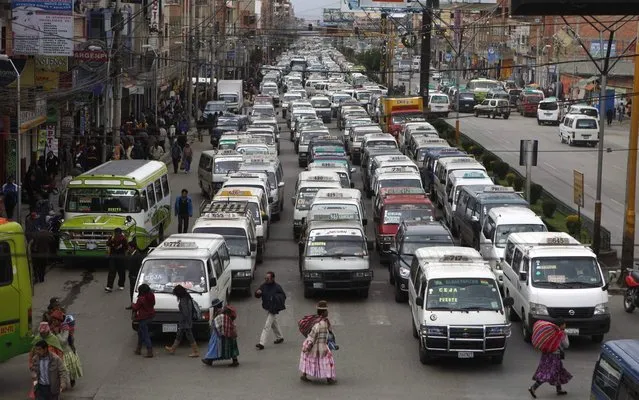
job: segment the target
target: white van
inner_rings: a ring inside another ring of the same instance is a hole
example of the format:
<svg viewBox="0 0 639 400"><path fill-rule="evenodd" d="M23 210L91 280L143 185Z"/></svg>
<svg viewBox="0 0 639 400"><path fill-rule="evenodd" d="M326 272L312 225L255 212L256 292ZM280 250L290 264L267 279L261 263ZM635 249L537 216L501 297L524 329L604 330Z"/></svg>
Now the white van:
<svg viewBox="0 0 639 400"><path fill-rule="evenodd" d="M578 144L590 145L594 147L598 144L599 138L599 121L597 118L581 114L568 114L563 119L559 127L559 134L561 143L567 143L571 146Z"/></svg>
<svg viewBox="0 0 639 400"><path fill-rule="evenodd" d="M272 207L275 200L270 195L268 180L267 176L257 174L243 173L235 173L230 176L228 180L224 182L221 190L234 188L238 189L246 187L251 187L261 189L268 197L268 206L267 210L270 222L272 218Z"/></svg>
<svg viewBox="0 0 639 400"><path fill-rule="evenodd" d="M318 170L313 171L307 171L301 172L296 185L295 195L291 198L294 206L293 219L293 230L294 238L298 237L301 231L303 224L303 220L307 215L311 205L318 191L323 188L343 189L338 174L333 172L317 174ZM305 175L311 172L315 173L315 176Z"/></svg>
<svg viewBox="0 0 639 400"><path fill-rule="evenodd" d="M450 111L450 101L449 97L445 93L439 92L436 92L429 94L428 105L428 116L437 116L447 118Z"/></svg>
<svg viewBox="0 0 639 400"><path fill-rule="evenodd" d="M490 186L495 184L485 171L477 170L473 171L461 170L455 170L450 172L444 195L442 202L444 206L444 215L449 227L453 225L454 213L456 209L458 196L463 186L480 185Z"/></svg>
<svg viewBox="0 0 639 400"><path fill-rule="evenodd" d="M583 245L566 233L545 232L541 233L515 233L508 236L502 268L504 276L504 295L514 298L514 304L511 308L511 318L520 318L524 340L530 341L533 324L540 319L555 322L560 317L567 323L566 334L574 336L591 336L593 341L601 342L610 328L611 315L608 306L608 285L605 281L596 256L591 249Z"/></svg>
<svg viewBox="0 0 639 400"><path fill-rule="evenodd" d="M217 213L206 213L195 221L192 229L193 233L201 233L214 234L223 236L228 248L230 257L231 285L231 290L239 290L251 293L250 286L254 276L257 248L257 242L255 226L251 217L245 214L233 213Z"/></svg>
<svg viewBox="0 0 639 400"><path fill-rule="evenodd" d="M230 173L238 171L243 159L242 155L233 150L224 150L220 151L212 150L206 150L201 153L198 168L198 182L203 194L210 198L214 196L217 191L222 187L223 183L227 180Z"/></svg>
<svg viewBox="0 0 639 400"><path fill-rule="evenodd" d="M150 251L143 261L136 281L133 302L137 301L137 287L144 283L149 285L155 296L155 317L149 327L151 331L164 334L177 332L179 319L178 302L172 291L177 285L181 285L186 289L202 311L202 319L193 322L194 333L204 337L209 335L209 310L212 300L216 298L226 302L231 290L230 256L225 240L220 234L173 234L156 248ZM137 330L137 323L133 321L133 328Z"/></svg>
<svg viewBox="0 0 639 400"><path fill-rule="evenodd" d="M477 172L484 173L488 176L485 167L471 156L461 156L459 157L452 157L440 159L436 167L434 175L434 191L436 194L436 202L439 207L443 207L445 199L446 189L450 180L452 171Z"/></svg>
<svg viewBox="0 0 639 400"><path fill-rule="evenodd" d="M411 265L408 286L408 300L411 311L413 336L419 339L419 357L422 364L430 363L437 357L452 357L462 359L481 357L490 358L493 363L501 365L505 352L507 339L510 335L510 324L503 308L512 304L512 299L507 298L502 301L494 275L487 264L476 250L464 247L428 247L417 249Z"/></svg>
<svg viewBox="0 0 639 400"><path fill-rule="evenodd" d="M309 212L316 210L322 210L329 211L335 209L342 210L339 212L346 212L358 214L359 220L363 226L367 226L366 208L363 202L361 190L356 189L319 189L310 207Z"/></svg>
<svg viewBox="0 0 639 400"><path fill-rule="evenodd" d="M542 219L531 210L523 207L497 207L489 210L487 217L484 220L480 233L480 253L486 261L488 261L496 276L500 287L503 287L503 272L501 269L501 262L504 258L504 254L507 240L510 234L516 233L533 232L547 232L548 230Z"/></svg>
<svg viewBox="0 0 639 400"><path fill-rule="evenodd" d="M537 114L537 119L538 125L546 124L559 125L561 120L561 110L556 97L549 97L542 100L538 103Z"/></svg>

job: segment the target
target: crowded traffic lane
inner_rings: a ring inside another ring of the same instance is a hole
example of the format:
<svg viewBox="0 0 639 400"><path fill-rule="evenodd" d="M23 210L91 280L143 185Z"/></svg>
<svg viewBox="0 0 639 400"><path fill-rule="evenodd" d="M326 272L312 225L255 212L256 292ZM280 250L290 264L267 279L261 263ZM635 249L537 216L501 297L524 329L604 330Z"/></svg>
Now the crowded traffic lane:
<svg viewBox="0 0 639 400"><path fill-rule="evenodd" d="M525 167L519 165L520 140L533 139L539 140L538 166L532 168L532 179L566 204L576 207L573 201L573 169L584 173L584 187L585 205L582 209L582 213L593 219L595 195L597 166L597 149L589 147L573 147L560 143L558 126L538 125L536 118L523 117L514 112L508 120L476 117L470 114L460 114L460 131L502 159L525 176ZM605 140L605 148L609 148L613 151L604 153L602 196L602 225L611 232L611 243L620 245L623 221L626 182L627 140L628 131L616 126L610 128L606 127ZM454 126L454 119L448 119L449 123Z"/></svg>
<svg viewBox="0 0 639 400"><path fill-rule="evenodd" d="M408 305L395 303L386 268L375 264L375 276L368 300L345 294L327 295L329 314L340 350L335 353L338 384L330 387L300 382L297 370L302 339L296 323L304 315L314 312L316 300L304 299L297 268L297 244L291 239L292 213L290 202L299 168L291 143L283 139L281 160L284 165L287 202L280 222L273 224L264 263L258 267L254 290L267 270L272 270L288 295L287 308L280 316L285 342L277 346L268 341L264 351L254 349L266 317L258 299L234 296L233 305L237 308L240 355L240 368L227 368L225 363L208 367L196 359L187 358L189 350L185 344L173 356L165 353L161 346L171 343L172 337L154 338L156 358L145 359L133 354L137 338L131 327L127 292L103 293L106 270L85 271L55 268L48 274L46 283L36 287L36 310L44 310L51 296L62 297L69 312L77 316L76 343L84 365L85 375L74 389L65 394L65 399L199 399L209 397L255 399L271 398L286 399L314 399L321 396L358 399L379 399L401 396L422 397L427 392L453 399L501 399L524 398L540 356L520 337L519 324L515 322L503 366L494 366L480 360L451 360L429 366L421 365L418 358L418 345L411 333ZM581 399L588 397L592 369L600 347L586 338L574 342L567 354L566 366L575 377L566 387L570 398ZM24 398L30 382L26 367L27 357L20 357L0 366L0 399ZM613 327L608 339L630 337L624 327L635 326L638 316L623 313L620 297L612 297ZM195 173L170 175L171 190L175 197L183 187L189 190L196 205L201 200ZM200 151L211 148L206 141L194 144L196 166ZM203 352L207 342L200 339L200 348ZM360 189L360 176L353 178ZM175 221L169 232L177 232Z"/></svg>

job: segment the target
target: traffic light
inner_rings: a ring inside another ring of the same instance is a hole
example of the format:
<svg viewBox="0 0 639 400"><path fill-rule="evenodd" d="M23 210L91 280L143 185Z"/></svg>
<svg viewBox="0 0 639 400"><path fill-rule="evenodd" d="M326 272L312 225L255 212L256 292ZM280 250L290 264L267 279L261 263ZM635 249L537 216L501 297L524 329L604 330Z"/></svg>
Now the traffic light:
<svg viewBox="0 0 639 400"><path fill-rule="evenodd" d="M313 26L312 24L308 24L308 31L313 31Z"/></svg>

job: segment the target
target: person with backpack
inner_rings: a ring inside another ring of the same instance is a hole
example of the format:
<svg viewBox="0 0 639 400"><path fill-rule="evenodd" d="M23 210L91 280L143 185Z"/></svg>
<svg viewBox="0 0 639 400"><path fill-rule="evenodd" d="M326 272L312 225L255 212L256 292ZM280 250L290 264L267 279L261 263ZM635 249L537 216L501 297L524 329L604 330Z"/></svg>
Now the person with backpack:
<svg viewBox="0 0 639 400"><path fill-rule="evenodd" d="M336 376L334 361L330 343L331 341L330 321L328 319L328 313L327 302L322 300L317 305L317 319L303 343L300 358L299 369L302 374L299 378L305 382L310 382L309 376L318 379L326 379L328 384L334 384Z"/></svg>
<svg viewBox="0 0 639 400"><path fill-rule="evenodd" d="M177 297L180 316L178 323L178 331L176 334L175 340L171 346L165 346L165 350L170 354L173 355L185 336L190 343L192 351L189 355L189 357L196 358L200 357L199 349L194 337L192 329L193 327L193 319L198 318L199 308L187 291L182 285L177 285L173 290L172 294Z"/></svg>
<svg viewBox="0 0 639 400"><path fill-rule="evenodd" d="M275 337L274 344L280 344L284 342L277 318L278 314L286 308L285 305L286 295L281 286L274 280L275 275L273 271L266 272L265 282L255 291L255 297L262 300L262 307L266 312L267 316L265 324L261 334L259 343L255 345L258 350L263 350L270 330L273 330Z"/></svg>
<svg viewBox="0 0 639 400"><path fill-rule="evenodd" d="M174 141L171 148L171 156L173 165L174 173L175 174L177 174L179 170L179 166L182 155L182 149L177 141Z"/></svg>

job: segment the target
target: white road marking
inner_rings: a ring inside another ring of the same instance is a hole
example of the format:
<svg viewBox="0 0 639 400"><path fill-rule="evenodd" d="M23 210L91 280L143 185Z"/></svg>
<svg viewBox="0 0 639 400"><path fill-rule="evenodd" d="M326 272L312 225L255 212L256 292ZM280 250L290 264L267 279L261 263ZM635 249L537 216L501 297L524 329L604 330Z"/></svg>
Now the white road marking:
<svg viewBox="0 0 639 400"><path fill-rule="evenodd" d="M548 163L544 162L544 166L545 165L552 169L556 171L558 171L558 169L552 165Z"/></svg>
<svg viewBox="0 0 639 400"><path fill-rule="evenodd" d="M615 203L621 207L624 207L624 204L623 204L618 201L615 201L617 200L611 198L610 200Z"/></svg>

